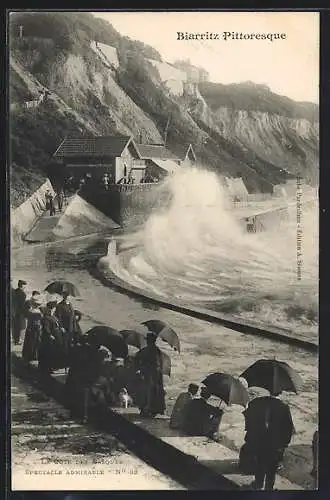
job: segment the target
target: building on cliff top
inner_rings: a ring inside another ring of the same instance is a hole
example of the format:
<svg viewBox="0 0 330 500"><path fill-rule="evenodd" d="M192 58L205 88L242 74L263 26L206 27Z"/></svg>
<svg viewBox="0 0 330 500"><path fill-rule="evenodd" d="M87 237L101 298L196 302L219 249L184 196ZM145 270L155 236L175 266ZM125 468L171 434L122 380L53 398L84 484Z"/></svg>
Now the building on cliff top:
<svg viewBox="0 0 330 500"><path fill-rule="evenodd" d="M93 180L101 181L104 174L108 174L110 183L115 184L133 179L136 184L147 178L158 180L173 172L183 165L188 165L195 161L196 157L191 144L186 147L181 154L174 154L162 145L137 144L131 136L115 135L111 136L68 138L64 139L52 157L62 164L67 174L77 179L85 178L88 173Z"/></svg>

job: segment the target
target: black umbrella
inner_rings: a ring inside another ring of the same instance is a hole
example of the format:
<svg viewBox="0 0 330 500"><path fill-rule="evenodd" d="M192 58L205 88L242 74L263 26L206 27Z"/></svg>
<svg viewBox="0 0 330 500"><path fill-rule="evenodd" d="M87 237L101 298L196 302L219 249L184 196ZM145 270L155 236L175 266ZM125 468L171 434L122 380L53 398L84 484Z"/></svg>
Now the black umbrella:
<svg viewBox="0 0 330 500"><path fill-rule="evenodd" d="M75 285L70 282L62 280L58 280L51 283L45 288L45 291L51 294L56 294L60 295L65 292L66 292L71 296L75 297L80 296L79 290L78 289Z"/></svg>
<svg viewBox="0 0 330 500"><path fill-rule="evenodd" d="M166 342L177 351L180 352L180 341L178 336L176 332L170 327L163 322L159 320L149 320L142 323L144 325L148 328L148 330L154 333L160 338Z"/></svg>
<svg viewBox="0 0 330 500"><path fill-rule="evenodd" d="M279 394L283 391L288 391L297 393L303 383L301 377L296 373L294 369L284 362L279 361L275 359L260 359L244 371L240 376L246 379L249 387L261 387L269 390L271 394Z"/></svg>
<svg viewBox="0 0 330 500"><path fill-rule="evenodd" d="M221 373L217 372L210 375L205 378L202 382L207 388L211 394L216 396L227 403L227 405L236 404L245 407L249 400L249 394L247 390L239 379L234 377L229 374Z"/></svg>
<svg viewBox="0 0 330 500"><path fill-rule="evenodd" d="M135 347L139 349L141 349L147 345L146 338L148 332L146 328L145 331L141 331L133 329L125 329L127 330L122 330L119 332L123 337L128 345L134 346Z"/></svg>
<svg viewBox="0 0 330 500"><path fill-rule="evenodd" d="M124 339L117 330L110 327L104 326L96 326L89 330L86 334L88 338L89 343L92 344L102 345L110 350L114 357L122 358L126 358L128 354L128 347Z"/></svg>

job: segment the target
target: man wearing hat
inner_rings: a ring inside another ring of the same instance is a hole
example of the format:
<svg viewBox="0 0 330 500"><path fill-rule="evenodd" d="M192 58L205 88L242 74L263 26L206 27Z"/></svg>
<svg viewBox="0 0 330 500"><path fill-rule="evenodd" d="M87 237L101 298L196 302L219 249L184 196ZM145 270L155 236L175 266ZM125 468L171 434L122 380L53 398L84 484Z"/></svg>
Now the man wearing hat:
<svg viewBox="0 0 330 500"><path fill-rule="evenodd" d="M12 331L14 343L16 345L20 344L22 336L26 328L26 324L25 307L26 298L25 287L27 283L23 280L18 280L18 287L13 291L12 296L12 305L11 303L12 311Z"/></svg>
<svg viewBox="0 0 330 500"><path fill-rule="evenodd" d="M159 349L155 344L157 337L153 332L148 332L146 340L147 340L147 346L140 350L137 354L135 359L137 369L142 379L144 387L143 393L139 405L141 411L141 415L150 417L154 417L158 414L164 414L165 410L165 393L163 385L163 367L161 351Z"/></svg>

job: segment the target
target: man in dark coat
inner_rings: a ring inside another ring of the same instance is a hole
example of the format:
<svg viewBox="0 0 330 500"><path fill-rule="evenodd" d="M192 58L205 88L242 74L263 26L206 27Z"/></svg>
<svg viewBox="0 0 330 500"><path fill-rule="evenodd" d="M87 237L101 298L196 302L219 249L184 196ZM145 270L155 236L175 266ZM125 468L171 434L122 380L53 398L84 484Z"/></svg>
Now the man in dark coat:
<svg viewBox="0 0 330 500"><path fill-rule="evenodd" d="M139 407L141 411L141 415L146 416L153 417L159 414L164 414L165 410L165 395L163 383L163 368L161 351L159 349L155 344L157 336L150 331L147 335L147 346L140 350L137 354L135 360L137 371L139 372L143 382L144 389L141 393L141 399L139 403Z"/></svg>
<svg viewBox="0 0 330 500"><path fill-rule="evenodd" d="M289 406L277 398L278 394L269 396L256 398L250 402L244 413L246 434L245 439L247 445L253 458L254 463L255 475L254 487L258 490L264 489L269 490L273 490L277 469L283 458L284 452L291 440L294 431L294 427Z"/></svg>
<svg viewBox="0 0 330 500"><path fill-rule="evenodd" d="M18 286L12 293L12 331L14 343L16 345L20 344L22 335L23 335L26 328L26 307L25 309L26 298L25 287L27 283L23 280L18 280Z"/></svg>
<svg viewBox="0 0 330 500"><path fill-rule="evenodd" d="M63 300L57 304L55 311L55 315L59 321L61 327L65 329L66 335L66 341L68 350L72 346L75 329L75 312L73 307L70 301L68 299L69 293L65 291L62 294Z"/></svg>
<svg viewBox="0 0 330 500"><path fill-rule="evenodd" d="M218 429L223 411L211 405L207 401L212 395L206 387L202 387L201 392L201 398L192 399L187 406L183 422L183 428L184 432L190 435L214 437L212 436Z"/></svg>

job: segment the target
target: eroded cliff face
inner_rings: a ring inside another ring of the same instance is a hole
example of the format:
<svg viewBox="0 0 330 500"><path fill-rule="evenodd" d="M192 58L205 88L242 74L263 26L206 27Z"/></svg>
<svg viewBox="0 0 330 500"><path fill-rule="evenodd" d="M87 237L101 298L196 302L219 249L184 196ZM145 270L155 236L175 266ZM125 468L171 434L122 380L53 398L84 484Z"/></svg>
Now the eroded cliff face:
<svg viewBox="0 0 330 500"><path fill-rule="evenodd" d="M161 142L162 138L155 124L134 102L121 88L116 81L115 74L100 62L91 50L86 59L79 55L70 53L53 60L39 72L35 70L32 74L33 66L31 58L20 57L18 62L13 56L11 68L15 72L19 67L26 81L34 82L36 94L39 88L49 89L60 111L63 107L67 107L79 116L78 120L86 123L86 129L97 134L109 134L113 133L132 134L136 137L142 132L146 140L155 143Z"/></svg>
<svg viewBox="0 0 330 500"><path fill-rule="evenodd" d="M37 39L26 44L25 48L12 51L10 64L14 85L12 109L21 114L15 123L18 148L26 146L24 130L32 125L37 131L44 122L44 140L42 145L35 141L32 131L27 139L31 142L31 149L40 147L49 159L62 139L69 134L91 133L95 135L106 135L117 133L132 135L135 139L150 143L162 143L164 134L164 128L169 116L171 117L167 146L174 151L185 143L192 142L198 159L204 165L218 171L222 174L242 177L250 192L261 191L272 192L273 185L284 182L287 174L302 174L309 182L316 183L318 179L318 123L312 119L308 102L299 112L302 118L295 118L292 112L293 101L272 93L269 89L254 89L253 85L239 89L239 100L229 86L220 86L211 96L203 91L203 84L185 82L183 96L172 95L156 70L151 71L148 64L136 65L130 73L123 66L114 71L108 68L91 48L86 47L81 53L69 51L56 52L51 40ZM33 111L25 109L24 104L27 95L36 100L41 89L50 91L46 102ZM126 71L124 80L119 76ZM54 133L54 119L57 129Z"/></svg>
<svg viewBox="0 0 330 500"><path fill-rule="evenodd" d="M302 118L298 119L290 118L279 114L230 108L222 106L215 110L211 110L202 96L195 95L190 111L193 117L201 121L209 128L215 131L224 139L233 144L245 152L255 155L259 158L291 173L303 175L309 182L316 183L318 179L319 133L319 123Z"/></svg>

